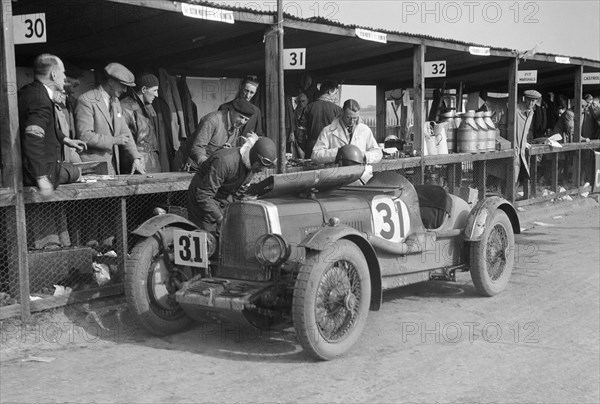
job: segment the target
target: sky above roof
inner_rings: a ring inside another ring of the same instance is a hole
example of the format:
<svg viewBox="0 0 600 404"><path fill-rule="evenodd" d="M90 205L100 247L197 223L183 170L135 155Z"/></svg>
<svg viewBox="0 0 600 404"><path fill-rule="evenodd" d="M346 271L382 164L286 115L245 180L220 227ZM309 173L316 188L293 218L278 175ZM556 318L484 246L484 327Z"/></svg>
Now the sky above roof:
<svg viewBox="0 0 600 404"><path fill-rule="evenodd" d="M339 0L334 1L296 0L283 0L283 12L302 18L321 17L342 23L449 39L523 51L537 47L538 52L600 60L600 0L591 0L556 1L552 0L524 1L507 0L493 1L420 1L382 0ZM269 12L276 11L276 0L216 0L217 3Z"/></svg>

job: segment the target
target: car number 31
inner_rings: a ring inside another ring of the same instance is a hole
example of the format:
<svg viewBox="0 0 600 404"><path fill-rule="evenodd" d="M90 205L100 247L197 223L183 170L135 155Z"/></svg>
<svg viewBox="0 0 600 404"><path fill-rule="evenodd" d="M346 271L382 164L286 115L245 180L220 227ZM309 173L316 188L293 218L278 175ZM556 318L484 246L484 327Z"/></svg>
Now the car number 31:
<svg viewBox="0 0 600 404"><path fill-rule="evenodd" d="M176 265L191 266L195 267L208 268L208 250L206 233L202 232L194 232L179 230L174 230L174 260Z"/></svg>
<svg viewBox="0 0 600 404"><path fill-rule="evenodd" d="M395 200L387 196L375 196L371 203L374 233L378 236L390 241L399 242L404 241L410 226L410 220L407 207L399 198Z"/></svg>

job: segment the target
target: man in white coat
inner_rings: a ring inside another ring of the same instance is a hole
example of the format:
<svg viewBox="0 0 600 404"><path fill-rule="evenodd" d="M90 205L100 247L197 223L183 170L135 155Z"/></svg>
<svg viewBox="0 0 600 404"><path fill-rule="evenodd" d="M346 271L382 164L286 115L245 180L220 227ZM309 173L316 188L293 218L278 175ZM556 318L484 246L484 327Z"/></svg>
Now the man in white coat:
<svg viewBox="0 0 600 404"><path fill-rule="evenodd" d="M332 123L324 128L321 132L312 151L311 160L318 164L323 164L334 163L338 152L338 149L345 145L350 144L357 146L365 156L365 164L371 164L379 162L382 158L383 154L376 141L370 128L360 121L359 111L361 107L355 99L349 99L344 102L341 115L334 119Z"/></svg>

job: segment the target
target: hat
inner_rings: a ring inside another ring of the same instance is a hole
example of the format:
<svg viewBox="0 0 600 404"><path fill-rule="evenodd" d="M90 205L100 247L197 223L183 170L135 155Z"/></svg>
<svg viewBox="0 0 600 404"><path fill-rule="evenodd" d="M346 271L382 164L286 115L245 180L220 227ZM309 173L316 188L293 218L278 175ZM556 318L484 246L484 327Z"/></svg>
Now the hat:
<svg viewBox="0 0 600 404"><path fill-rule="evenodd" d="M159 80L154 74L148 73L142 73L141 75L137 77L135 81L136 85L136 87L141 88L145 86L145 87L149 88L159 86Z"/></svg>
<svg viewBox="0 0 600 404"><path fill-rule="evenodd" d="M534 90L527 90L524 92L524 96L527 98L534 99L539 99L541 98L541 94L538 91Z"/></svg>
<svg viewBox="0 0 600 404"><path fill-rule="evenodd" d="M130 87L135 87L135 77L132 72L122 65L118 63L109 63L104 69L105 74L110 77L118 81L124 85Z"/></svg>
<svg viewBox="0 0 600 404"><path fill-rule="evenodd" d="M250 117L255 114L254 113L254 106L249 102L245 100L240 98L236 98L232 103L232 105L233 109L242 115L249 118Z"/></svg>

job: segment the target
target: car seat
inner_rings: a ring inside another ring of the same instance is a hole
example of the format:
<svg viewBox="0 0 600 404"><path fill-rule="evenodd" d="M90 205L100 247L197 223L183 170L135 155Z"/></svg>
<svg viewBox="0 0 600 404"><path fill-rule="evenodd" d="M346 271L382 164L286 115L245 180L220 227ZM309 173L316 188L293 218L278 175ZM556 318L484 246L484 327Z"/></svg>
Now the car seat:
<svg viewBox="0 0 600 404"><path fill-rule="evenodd" d="M420 213L423 224L426 229L437 229L442 225L447 214L449 217L452 207L452 199L444 188L436 185L415 185L418 197L420 209Z"/></svg>

